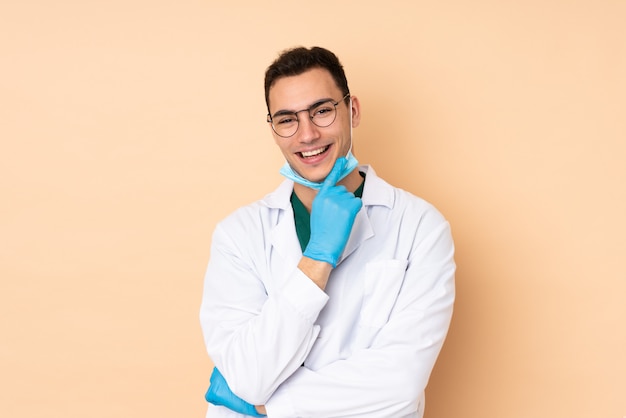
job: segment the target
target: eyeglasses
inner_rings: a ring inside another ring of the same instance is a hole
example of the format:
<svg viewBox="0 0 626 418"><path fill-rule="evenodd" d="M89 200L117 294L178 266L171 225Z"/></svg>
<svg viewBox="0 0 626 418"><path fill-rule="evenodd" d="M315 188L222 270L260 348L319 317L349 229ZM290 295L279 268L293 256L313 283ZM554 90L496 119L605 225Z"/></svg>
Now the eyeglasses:
<svg viewBox="0 0 626 418"><path fill-rule="evenodd" d="M308 108L297 111L280 111L273 115L267 114L267 122L271 124L272 128L277 135L284 138L288 138L292 136L297 132L299 125L298 113L306 111L312 123L319 127L328 127L335 121L337 113L336 106L342 101L349 97L351 93L347 93L340 101L324 100L316 103Z"/></svg>

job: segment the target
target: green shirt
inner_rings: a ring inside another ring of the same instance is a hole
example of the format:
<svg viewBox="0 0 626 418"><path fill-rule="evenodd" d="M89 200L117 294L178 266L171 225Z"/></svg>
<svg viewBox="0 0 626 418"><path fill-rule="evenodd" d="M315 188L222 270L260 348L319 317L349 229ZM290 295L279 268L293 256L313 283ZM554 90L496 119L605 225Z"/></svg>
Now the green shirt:
<svg viewBox="0 0 626 418"><path fill-rule="evenodd" d="M310 214L304 205L297 196L295 192L292 192L291 197L291 202L294 214L295 227L302 251L304 251L310 238ZM359 198L362 198L364 186L364 180L359 187L355 190L354 195ZM365 180L365 173L359 172L359 173Z"/></svg>

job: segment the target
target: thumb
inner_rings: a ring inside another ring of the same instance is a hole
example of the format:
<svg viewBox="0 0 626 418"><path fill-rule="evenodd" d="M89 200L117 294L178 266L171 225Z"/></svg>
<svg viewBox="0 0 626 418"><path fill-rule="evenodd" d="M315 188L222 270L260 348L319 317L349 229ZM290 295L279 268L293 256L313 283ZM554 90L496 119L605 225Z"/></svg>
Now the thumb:
<svg viewBox="0 0 626 418"><path fill-rule="evenodd" d="M336 161L332 169L324 181L322 187L324 189L335 185L339 179L347 162L346 157L339 157Z"/></svg>

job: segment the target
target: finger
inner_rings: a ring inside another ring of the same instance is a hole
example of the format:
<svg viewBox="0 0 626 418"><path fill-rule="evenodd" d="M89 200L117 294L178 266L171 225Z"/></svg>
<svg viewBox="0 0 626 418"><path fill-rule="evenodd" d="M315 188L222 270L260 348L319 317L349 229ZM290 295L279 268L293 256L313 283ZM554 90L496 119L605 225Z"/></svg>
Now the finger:
<svg viewBox="0 0 626 418"><path fill-rule="evenodd" d="M339 179L344 168L347 162L346 157L339 157L336 161L331 171L326 178L323 183L323 188L331 187L335 185Z"/></svg>

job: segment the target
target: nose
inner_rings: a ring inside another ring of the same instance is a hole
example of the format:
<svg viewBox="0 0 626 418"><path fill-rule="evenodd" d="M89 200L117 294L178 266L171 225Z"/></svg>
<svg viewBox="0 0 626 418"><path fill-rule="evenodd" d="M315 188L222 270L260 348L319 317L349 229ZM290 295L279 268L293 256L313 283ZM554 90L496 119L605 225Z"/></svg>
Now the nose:
<svg viewBox="0 0 626 418"><path fill-rule="evenodd" d="M319 138L320 134L319 127L314 124L308 114L299 117L298 122L299 126L297 132L299 142L309 143Z"/></svg>

